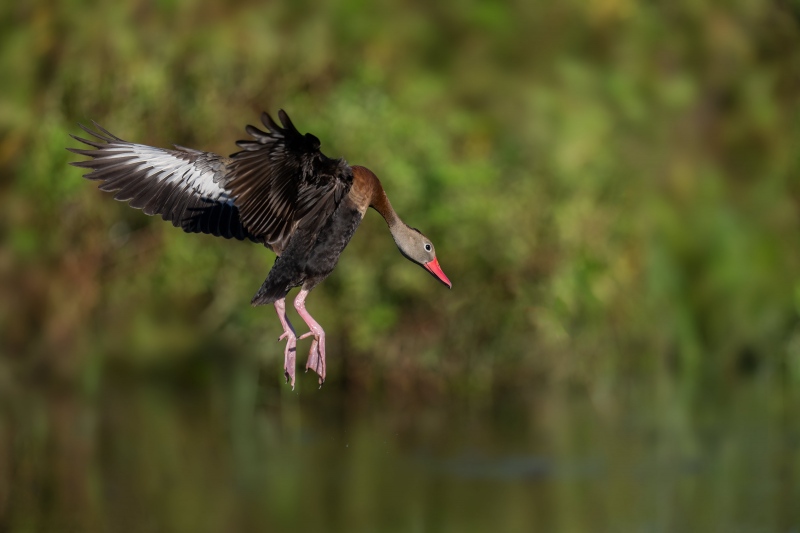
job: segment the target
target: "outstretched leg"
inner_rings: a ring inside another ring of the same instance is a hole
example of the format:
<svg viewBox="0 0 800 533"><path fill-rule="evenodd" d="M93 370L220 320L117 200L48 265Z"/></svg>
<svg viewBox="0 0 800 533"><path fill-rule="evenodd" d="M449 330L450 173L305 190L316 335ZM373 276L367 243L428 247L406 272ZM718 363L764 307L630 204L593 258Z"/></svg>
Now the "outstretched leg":
<svg viewBox="0 0 800 533"><path fill-rule="evenodd" d="M308 290L302 289L299 293L294 302L294 306L311 331L301 336L300 339L310 336L314 337L305 370L312 369L319 375L319 384L323 385L326 374L325 341L325 333L321 326L315 321L307 311L305 307L305 300L309 292Z"/></svg>
<svg viewBox="0 0 800 533"><path fill-rule="evenodd" d="M296 336L295 331L288 318L285 311L285 298L273 302L284 332L278 339L280 341L286 338L287 342L285 349L285 356L284 371L286 379L291 385L293 390L295 385L296 361Z"/></svg>

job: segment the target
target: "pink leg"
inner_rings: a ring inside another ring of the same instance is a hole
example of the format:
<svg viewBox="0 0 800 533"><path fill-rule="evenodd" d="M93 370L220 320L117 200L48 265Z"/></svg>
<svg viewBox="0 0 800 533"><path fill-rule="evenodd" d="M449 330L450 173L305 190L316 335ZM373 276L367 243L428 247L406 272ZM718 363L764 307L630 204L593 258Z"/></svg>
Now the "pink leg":
<svg viewBox="0 0 800 533"><path fill-rule="evenodd" d="M305 307L305 300L309 291L302 289L294 301L295 308L306 323L311 331L301 336L300 339L313 335L314 339L309 354L306 370L311 369L315 371L319 376L319 384L322 385L325 379L326 373L325 340L325 333L321 326L315 321L307 311Z"/></svg>
<svg viewBox="0 0 800 533"><path fill-rule="evenodd" d="M293 390L295 385L296 359L296 336L295 331L288 318L285 311L285 299L281 299L273 303L284 331L278 340L287 339L287 344L285 348L285 356L284 371L286 379L291 385Z"/></svg>

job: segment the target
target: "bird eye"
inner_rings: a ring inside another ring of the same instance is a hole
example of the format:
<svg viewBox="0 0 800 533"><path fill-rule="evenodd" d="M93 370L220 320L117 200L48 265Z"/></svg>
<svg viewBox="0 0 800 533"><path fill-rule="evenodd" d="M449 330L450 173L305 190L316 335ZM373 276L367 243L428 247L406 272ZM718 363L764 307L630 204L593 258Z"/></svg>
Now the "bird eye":
<svg viewBox="0 0 800 533"><path fill-rule="evenodd" d="M430 252L432 248L430 243L426 243L425 246L425 250L429 252Z"/></svg>

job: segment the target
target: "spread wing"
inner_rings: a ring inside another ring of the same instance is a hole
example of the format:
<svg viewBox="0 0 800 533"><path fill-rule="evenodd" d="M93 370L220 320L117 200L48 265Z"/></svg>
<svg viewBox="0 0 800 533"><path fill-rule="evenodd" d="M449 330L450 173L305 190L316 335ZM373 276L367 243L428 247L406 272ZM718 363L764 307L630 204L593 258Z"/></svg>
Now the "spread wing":
<svg viewBox="0 0 800 533"><path fill-rule="evenodd" d="M283 127L277 125L268 114L263 113L261 119L268 132L248 125L246 131L255 139L236 143L242 150L231 156L230 177L226 184L239 208L242 222L248 231L279 251L285 249L289 239L298 228L311 233L317 232L329 218L343 197L349 192L353 178L351 169L343 159L332 160L321 153L319 140L311 134L301 135L282 109L278 114Z"/></svg>
<svg viewBox="0 0 800 533"><path fill-rule="evenodd" d="M240 212L229 189L224 186L230 160L215 154L178 147L173 151L124 141L94 123L96 131L80 126L98 141L72 136L92 149L67 148L72 152L93 158L70 164L92 170L83 177L102 182L98 187L105 191L116 191L114 199L128 202L131 207L141 209L148 215L160 214L162 218L190 233L200 232L228 238L259 240L248 232L240 219Z"/></svg>

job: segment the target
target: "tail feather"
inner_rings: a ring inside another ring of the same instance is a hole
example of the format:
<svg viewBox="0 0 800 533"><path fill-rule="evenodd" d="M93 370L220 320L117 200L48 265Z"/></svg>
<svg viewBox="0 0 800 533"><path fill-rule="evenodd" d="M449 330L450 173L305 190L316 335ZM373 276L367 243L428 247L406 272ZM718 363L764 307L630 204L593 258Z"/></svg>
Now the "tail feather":
<svg viewBox="0 0 800 533"><path fill-rule="evenodd" d="M251 301L252 306L257 306L270 304L281 299L285 298L291 289L302 284L303 280L298 278L297 273L291 268L285 268L288 266L283 257L278 257L264 282Z"/></svg>
<svg viewBox="0 0 800 533"><path fill-rule="evenodd" d="M286 297L291 288L286 286L282 287L273 285L268 285L266 281L251 300L251 305L255 307L263 305L271 304Z"/></svg>

